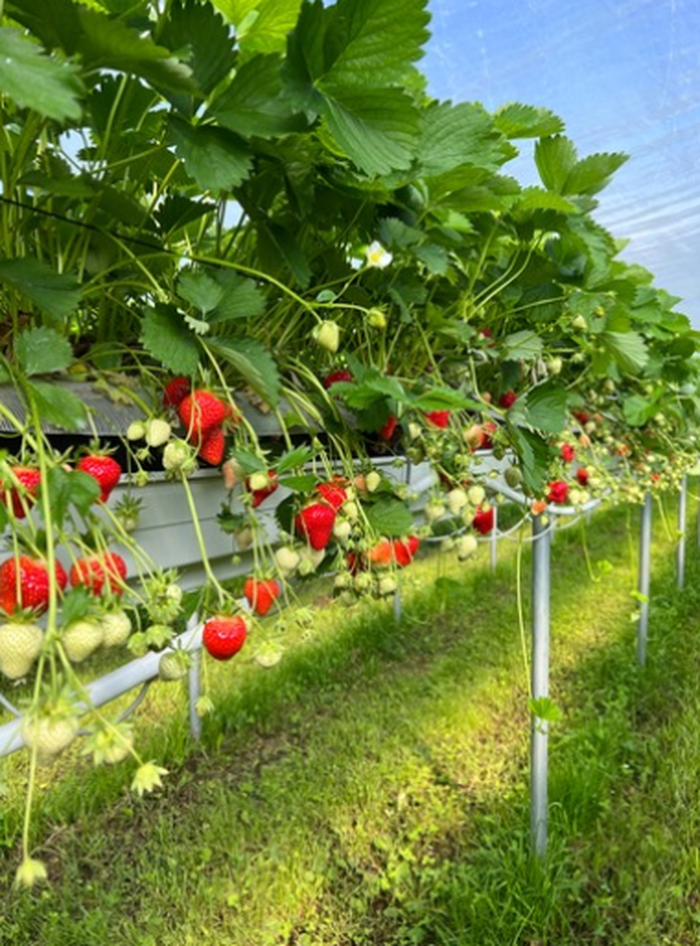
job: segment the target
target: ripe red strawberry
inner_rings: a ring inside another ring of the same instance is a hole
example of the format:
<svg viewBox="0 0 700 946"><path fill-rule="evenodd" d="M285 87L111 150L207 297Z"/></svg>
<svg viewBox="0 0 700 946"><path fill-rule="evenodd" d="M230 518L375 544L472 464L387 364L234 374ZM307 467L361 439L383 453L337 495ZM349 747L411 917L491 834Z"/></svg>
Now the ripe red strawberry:
<svg viewBox="0 0 700 946"><path fill-rule="evenodd" d="M570 444L565 443L561 445L560 449L560 453L562 460L566 462L570 462L574 459L575 455L575 448Z"/></svg>
<svg viewBox="0 0 700 946"><path fill-rule="evenodd" d="M486 510L478 510L472 520L472 525L480 534L485 535L491 532L494 526L494 514L493 507L490 507Z"/></svg>
<svg viewBox="0 0 700 946"><path fill-rule="evenodd" d="M30 609L39 612L45 611L49 602L49 576L46 561L22 554L7 560L0 566L0 608L10 616L16 609ZM67 581L66 573L60 562L55 561L55 574L57 585L61 591L65 588Z"/></svg>
<svg viewBox="0 0 700 946"><path fill-rule="evenodd" d="M272 471L267 471L268 481L268 485L258 489L251 488L251 479L249 476L245 481L245 488L250 493L252 500L251 506L256 509L265 499L277 490L279 485L275 475Z"/></svg>
<svg viewBox="0 0 700 946"><path fill-rule="evenodd" d="M416 536L409 536L403 540L394 540L393 545L393 553L396 564L400 567L404 567L410 564L420 544L420 539Z"/></svg>
<svg viewBox="0 0 700 946"><path fill-rule="evenodd" d="M430 425L444 430L448 425L451 412L448 410L436 410L434 411L426 412L424 416Z"/></svg>
<svg viewBox="0 0 700 946"><path fill-rule="evenodd" d="M220 615L211 618L204 624L202 636L202 644L209 654L215 659L222 661L230 660L243 647L247 634L247 626L245 620L242 616Z"/></svg>
<svg viewBox="0 0 700 946"><path fill-rule="evenodd" d="M188 439L197 442L213 429L221 426L223 422L231 413L230 407L215 394L204 389L196 389L185 396L178 406L178 414L183 425L188 429Z"/></svg>
<svg viewBox="0 0 700 946"><path fill-rule="evenodd" d="M337 512L347 499L347 493L345 488L338 482L331 481L324 483L318 484L315 489L329 505Z"/></svg>
<svg viewBox="0 0 700 946"><path fill-rule="evenodd" d="M35 502L41 479L40 471L36 468L23 466L16 466L12 468L12 476L20 483L20 488L13 486L1 495L5 504L10 506L15 517L23 519L26 515L26 508Z"/></svg>
<svg viewBox="0 0 700 946"><path fill-rule="evenodd" d="M265 616L271 609L275 601L279 597L281 590L280 585L278 581L274 579L257 579L253 577L246 578L244 586L244 594L252 609L260 616Z"/></svg>
<svg viewBox="0 0 700 946"><path fill-rule="evenodd" d="M553 481L548 484L547 501L553 503L562 504L566 502L568 495L568 485L563 481Z"/></svg>
<svg viewBox="0 0 700 946"><path fill-rule="evenodd" d="M576 470L576 478L578 482L581 486L586 486L588 482L589 476L589 472L585 467L581 467Z"/></svg>
<svg viewBox="0 0 700 946"><path fill-rule="evenodd" d="M349 371L342 369L338 369L329 373L323 380L323 385L325 389L329 389L334 384L338 382L353 382L353 376Z"/></svg>
<svg viewBox="0 0 700 946"><path fill-rule="evenodd" d="M336 511L324 501L310 504L302 509L295 518L295 528L298 534L307 539L312 548L316 550L324 549L331 539L336 516Z"/></svg>
<svg viewBox="0 0 700 946"><path fill-rule="evenodd" d="M584 425L590 421L590 412L583 410L572 411L574 417L578 420L580 424Z"/></svg>
<svg viewBox="0 0 700 946"><path fill-rule="evenodd" d="M510 390L503 393L500 397L498 402L500 407L507 410L514 404L517 399L517 396L515 392Z"/></svg>
<svg viewBox="0 0 700 946"><path fill-rule="evenodd" d="M85 586L93 595L100 595L104 588L109 593L123 594L127 570L126 562L118 553L111 551L105 551L96 553L77 560L71 567L69 577L70 583L73 587L80 585Z"/></svg>
<svg viewBox="0 0 700 946"><path fill-rule="evenodd" d="M220 426L216 426L208 431L202 438L198 451L198 455L200 459L213 466L217 466L221 464L223 460L225 452L225 436L223 430Z"/></svg>
<svg viewBox="0 0 700 946"><path fill-rule="evenodd" d="M384 425L379 432L379 437L382 439L387 441L391 439L396 429L398 422L397 416L391 414Z"/></svg>
<svg viewBox="0 0 700 946"><path fill-rule="evenodd" d="M178 407L191 390L191 383L189 378L182 376L178 376L167 382L164 388L162 402L165 407Z"/></svg>
<svg viewBox="0 0 700 946"><path fill-rule="evenodd" d="M122 473L122 468L118 461L106 454L92 453L80 458L75 468L92 476L99 484L101 491L99 498L101 502L106 502L111 492L118 483Z"/></svg>

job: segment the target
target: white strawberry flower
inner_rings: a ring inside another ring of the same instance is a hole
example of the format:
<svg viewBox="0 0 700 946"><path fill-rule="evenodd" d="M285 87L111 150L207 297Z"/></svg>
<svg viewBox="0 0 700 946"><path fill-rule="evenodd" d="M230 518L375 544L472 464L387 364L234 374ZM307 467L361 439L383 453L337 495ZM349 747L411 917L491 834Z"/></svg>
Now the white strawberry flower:
<svg viewBox="0 0 700 946"><path fill-rule="evenodd" d="M388 251L377 241L373 241L366 249L365 253L367 266L373 268L378 268L383 269L390 265L393 259L393 255Z"/></svg>

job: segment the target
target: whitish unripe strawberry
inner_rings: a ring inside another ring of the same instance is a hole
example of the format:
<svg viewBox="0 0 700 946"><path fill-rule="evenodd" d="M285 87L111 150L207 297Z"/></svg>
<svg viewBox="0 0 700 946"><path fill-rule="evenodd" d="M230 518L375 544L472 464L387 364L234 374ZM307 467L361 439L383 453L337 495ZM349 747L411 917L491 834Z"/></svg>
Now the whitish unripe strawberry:
<svg viewBox="0 0 700 946"><path fill-rule="evenodd" d="M295 571L301 561L301 556L297 551L287 546L282 546L275 551L274 559L278 568L283 574L288 575Z"/></svg>
<svg viewBox="0 0 700 946"><path fill-rule="evenodd" d="M375 492L381 484L381 475L376 470L372 470L366 475L365 484L367 491L371 493Z"/></svg>
<svg viewBox="0 0 700 946"><path fill-rule="evenodd" d="M474 535L470 534L458 537L455 541L455 547L458 559L462 561L467 559L475 554L478 548L478 541Z"/></svg>
<svg viewBox="0 0 700 946"><path fill-rule="evenodd" d="M354 576L353 583L355 590L359 593L365 593L371 589L373 582L372 576L367 572L360 572Z"/></svg>
<svg viewBox="0 0 700 946"><path fill-rule="evenodd" d="M67 658L74 663L80 663L92 654L103 642L103 628L96 620L88 619L79 619L62 628L61 639Z"/></svg>
<svg viewBox="0 0 700 946"><path fill-rule="evenodd" d="M136 441L144 439L146 435L146 425L143 421L137 420L130 423L127 429L126 436L129 441Z"/></svg>
<svg viewBox="0 0 700 946"><path fill-rule="evenodd" d="M191 447L184 441L179 439L175 439L168 442L163 450L162 461L163 466L166 472L181 472L186 474L195 470L196 464L195 454Z"/></svg>
<svg viewBox="0 0 700 946"><path fill-rule="evenodd" d="M131 633L132 627L129 616L121 610L107 612L101 616L100 620L103 632L102 647L112 647L121 646L126 643Z"/></svg>
<svg viewBox="0 0 700 946"><path fill-rule="evenodd" d="M431 523L435 521L445 514L446 508L442 501L435 499L428 502L424 508L424 515L427 522Z"/></svg>
<svg viewBox="0 0 700 946"><path fill-rule="evenodd" d="M469 501L466 491L463 489L458 487L449 491L446 497L449 510L451 514L458 515L463 509Z"/></svg>
<svg viewBox="0 0 700 946"><path fill-rule="evenodd" d="M191 658L189 654L182 650L172 650L164 652L159 659L158 668L158 674L160 679L166 681L174 681L182 679L187 675L191 662Z"/></svg>
<svg viewBox="0 0 700 946"><path fill-rule="evenodd" d="M384 330L387 325L386 313L381 308L371 308L367 314L367 321L370 326L379 330Z"/></svg>
<svg viewBox="0 0 700 946"><path fill-rule="evenodd" d="M333 529L333 536L335 540L341 543L345 543L350 537L352 530L352 524L346 519L336 520Z"/></svg>
<svg viewBox="0 0 700 946"><path fill-rule="evenodd" d="M345 590L352 586L353 580L351 575L346 571L341 571L335 576L333 584L334 590L339 591Z"/></svg>
<svg viewBox="0 0 700 946"><path fill-rule="evenodd" d="M479 485L474 485L468 488L467 494L469 502L474 506L477 507L483 503L485 499L485 491L483 487Z"/></svg>
<svg viewBox="0 0 700 946"><path fill-rule="evenodd" d="M36 753L37 764L47 765L53 762L61 752L67 748L75 738L79 729L78 717L73 715L41 714L24 717L21 727L21 734L25 744L31 751Z"/></svg>
<svg viewBox="0 0 700 946"><path fill-rule="evenodd" d="M561 357L557 356L553 357L547 361L547 367L550 374L555 375L559 375L563 367L563 361Z"/></svg>
<svg viewBox="0 0 700 946"><path fill-rule="evenodd" d="M353 500L345 502L342 508L343 515L352 523L356 522L359 517L359 509L357 503Z"/></svg>
<svg viewBox="0 0 700 946"><path fill-rule="evenodd" d="M339 345L339 338L340 332L338 324L334 321L330 320L325 320L316 326L313 332L313 338L323 348L332 353L337 352Z"/></svg>
<svg viewBox="0 0 700 946"><path fill-rule="evenodd" d="M395 594L397 589L397 582L395 578L387 575L380 578L377 585L378 594L381 596L387 596Z"/></svg>
<svg viewBox="0 0 700 946"><path fill-rule="evenodd" d="M254 538L252 529L248 526L239 529L234 533L237 546L240 551L245 551L252 546Z"/></svg>
<svg viewBox="0 0 700 946"><path fill-rule="evenodd" d="M0 626L0 670L8 679L15 680L26 676L40 652L44 638L41 628L36 624L27 622L13 621Z"/></svg>
<svg viewBox="0 0 700 946"><path fill-rule="evenodd" d="M251 492L268 489L270 483L270 474L266 471L258 471L251 474L246 485Z"/></svg>
<svg viewBox="0 0 700 946"><path fill-rule="evenodd" d="M156 448L164 445L170 440L172 433L171 425L165 420L161 418L150 418L145 425L145 435L146 443L151 447Z"/></svg>

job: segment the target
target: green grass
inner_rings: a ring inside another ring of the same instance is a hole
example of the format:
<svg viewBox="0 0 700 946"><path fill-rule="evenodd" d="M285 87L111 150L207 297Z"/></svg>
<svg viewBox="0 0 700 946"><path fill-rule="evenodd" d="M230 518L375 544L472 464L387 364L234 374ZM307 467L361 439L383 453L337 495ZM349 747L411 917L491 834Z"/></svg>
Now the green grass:
<svg viewBox="0 0 700 946"><path fill-rule="evenodd" d="M107 941L114 946L282 946L409 946L506 946L695 944L700 941L700 897L695 893L700 862L698 705L700 566L696 549L689 543L686 589L675 591L673 543L657 514L655 521L649 657L646 669L636 667L633 621L638 511L631 511L632 549L623 508L597 512L586 531L591 563L607 560L612 568L596 582L590 580L578 528L557 533L552 551L552 696L563 713L551 735L549 849L544 865L530 856L528 814L528 680L517 616L515 543L502 543L496 572L490 572L486 547L475 563L460 564L434 554L407 570L403 619L396 624L387 605L348 610L325 605L325 585L309 589L322 606L312 627L290 624L283 634L284 660L268 671L255 664L256 639L231 664L209 666L207 681L218 709L206 722L201 747L188 738L183 693L179 685L155 685L137 715L143 753L170 768L163 790L139 800L128 792L130 766L93 770L70 758L48 772L37 805L36 853L48 861L52 884L29 893L12 892L25 761L20 753L5 762L4 854L0 860L0 883L8 890L0 910L0 942L9 946L90 946ZM528 626L529 565L526 548L522 568L526 630Z"/></svg>

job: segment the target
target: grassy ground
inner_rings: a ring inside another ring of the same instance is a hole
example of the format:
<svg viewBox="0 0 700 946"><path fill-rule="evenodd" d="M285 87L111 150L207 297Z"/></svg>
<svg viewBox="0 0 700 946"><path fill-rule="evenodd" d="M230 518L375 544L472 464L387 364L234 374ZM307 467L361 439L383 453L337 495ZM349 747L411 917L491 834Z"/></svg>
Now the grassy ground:
<svg viewBox="0 0 700 946"><path fill-rule="evenodd" d="M397 624L388 605L349 610L323 606L311 628L289 624L283 662L265 671L255 662L256 640L232 664L209 666L209 683L217 705L198 748L189 741L180 684L154 686L137 716L146 753L169 768L163 791L139 800L128 792L129 766L95 770L66 763L48 772L38 805L37 854L48 861L52 885L31 893L12 892L25 761L20 753L5 762L0 884L7 892L0 907L0 943L15 946L190 946L409 946L554 946L596 944L691 946L700 942L700 809L696 774L700 761L698 670L700 666L700 556L689 542L686 589L675 590L673 537L656 514L649 655L646 669L636 667L634 625L638 512L615 509L596 513L585 531L592 581L579 528L557 533L552 554L552 695L563 716L551 728L549 858L541 865L529 853L528 794L528 674L517 609L517 545L504 541L493 573L484 547L476 563L459 564L434 554L407 570L403 618ZM526 629L528 625L529 563L526 548L521 569Z"/></svg>

